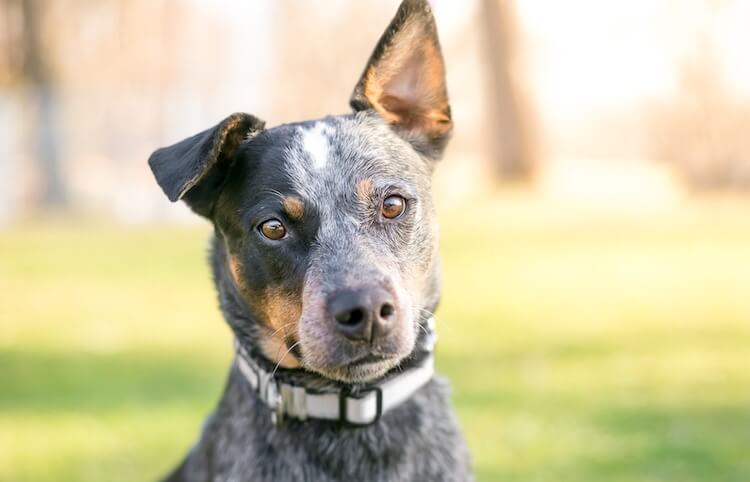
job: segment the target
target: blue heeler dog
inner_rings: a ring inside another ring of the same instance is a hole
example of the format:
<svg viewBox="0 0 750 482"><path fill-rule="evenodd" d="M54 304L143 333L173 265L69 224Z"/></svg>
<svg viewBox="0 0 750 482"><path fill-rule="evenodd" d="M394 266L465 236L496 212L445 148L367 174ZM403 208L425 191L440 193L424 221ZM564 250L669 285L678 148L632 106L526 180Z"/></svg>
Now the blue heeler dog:
<svg viewBox="0 0 750 482"><path fill-rule="evenodd" d="M431 175L452 130L442 56L432 13L426 0L405 0L377 45L350 99L354 113L264 129L264 122L250 114L233 114L211 129L153 153L148 162L160 186L172 202L181 199L215 226L210 258L221 309L235 337L236 356L220 403L205 424L200 440L166 481L420 481L472 481L467 447L451 409L447 383L434 375L432 349L435 337L432 316L441 294L436 221L431 194Z"/></svg>

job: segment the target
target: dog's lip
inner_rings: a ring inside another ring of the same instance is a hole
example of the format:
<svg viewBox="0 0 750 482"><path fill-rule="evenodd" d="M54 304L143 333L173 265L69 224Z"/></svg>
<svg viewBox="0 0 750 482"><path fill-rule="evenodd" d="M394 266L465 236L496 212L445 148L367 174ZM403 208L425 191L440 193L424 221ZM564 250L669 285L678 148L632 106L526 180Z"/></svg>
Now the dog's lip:
<svg viewBox="0 0 750 482"><path fill-rule="evenodd" d="M347 363L347 366L355 366L374 363L377 363L388 360L390 357L386 355L374 353L370 353L363 356L357 358Z"/></svg>

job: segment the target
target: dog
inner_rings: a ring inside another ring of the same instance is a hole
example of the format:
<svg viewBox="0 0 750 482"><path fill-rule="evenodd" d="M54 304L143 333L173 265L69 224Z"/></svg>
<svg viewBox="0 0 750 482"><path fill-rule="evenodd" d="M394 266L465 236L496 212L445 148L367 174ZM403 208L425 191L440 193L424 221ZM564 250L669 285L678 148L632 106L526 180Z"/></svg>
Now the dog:
<svg viewBox="0 0 750 482"><path fill-rule="evenodd" d="M437 223L431 195L431 176L452 131L452 122L445 81L445 69L434 19L427 0L405 0L376 46L351 97L352 113L264 129L264 122L250 114L234 113L216 126L150 155L149 164L159 185L171 201L181 200L214 225L210 261L221 310L235 337L236 356L218 407L205 423L199 441L165 481L473 481L468 449L450 405L448 383L433 374L432 350L436 336L431 318L439 300L441 283Z"/></svg>

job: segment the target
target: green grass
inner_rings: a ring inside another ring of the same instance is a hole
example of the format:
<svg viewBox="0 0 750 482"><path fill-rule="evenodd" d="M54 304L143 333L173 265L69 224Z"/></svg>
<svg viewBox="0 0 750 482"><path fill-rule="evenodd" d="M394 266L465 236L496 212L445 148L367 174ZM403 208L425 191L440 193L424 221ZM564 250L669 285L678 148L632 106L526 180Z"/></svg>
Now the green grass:
<svg viewBox="0 0 750 482"><path fill-rule="evenodd" d="M480 481L676 481L747 481L750 476L750 222L744 203L694 204L652 214L568 209L512 198L443 212L444 298L438 317L440 336L438 368L453 381L455 404L472 449ZM60 221L18 225L0 232L0 481L111 481L152 480L176 463L195 438L202 420L218 398L231 355L231 339L218 314L205 260L207 227L118 227L93 223Z"/></svg>

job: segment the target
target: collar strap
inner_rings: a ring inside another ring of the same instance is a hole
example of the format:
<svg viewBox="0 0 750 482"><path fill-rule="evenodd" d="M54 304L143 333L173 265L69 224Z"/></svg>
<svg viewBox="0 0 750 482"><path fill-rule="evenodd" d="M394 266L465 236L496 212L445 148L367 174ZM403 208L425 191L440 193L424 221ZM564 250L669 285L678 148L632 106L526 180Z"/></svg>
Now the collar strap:
<svg viewBox="0 0 750 482"><path fill-rule="evenodd" d="M434 317L427 320L426 335L423 339L420 348L429 353L420 364L402 372L385 381L367 386L358 391L355 395L347 388L329 392L322 392L280 381L259 366L240 344L235 340L238 368L262 401L270 408L272 420L278 427L287 416L301 420L316 419L339 421L342 425L360 427L376 423L384 413L405 401L430 380L434 373L434 361L433 352L437 337L434 327Z"/></svg>

